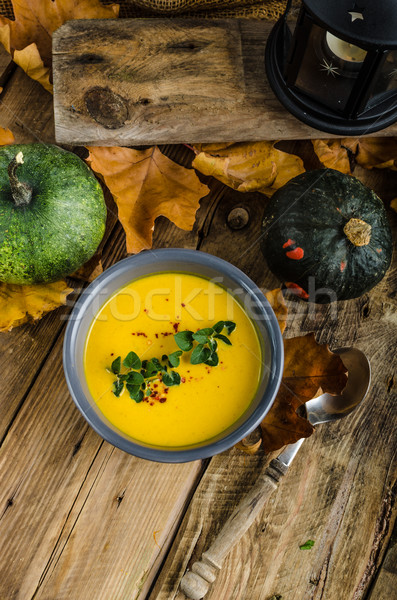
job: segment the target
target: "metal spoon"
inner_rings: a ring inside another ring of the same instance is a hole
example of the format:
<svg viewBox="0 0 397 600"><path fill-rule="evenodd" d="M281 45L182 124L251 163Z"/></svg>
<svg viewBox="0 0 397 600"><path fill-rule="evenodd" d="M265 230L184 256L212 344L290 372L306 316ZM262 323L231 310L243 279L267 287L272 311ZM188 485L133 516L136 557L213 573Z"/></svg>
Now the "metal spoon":
<svg viewBox="0 0 397 600"><path fill-rule="evenodd" d="M264 504L275 490L281 477L286 473L304 440L300 439L295 443L286 447L277 458L272 460L267 468L259 477L254 487L242 500L224 526L208 550L203 553L201 561L193 563L191 570L182 577L180 587L187 597L193 600L201 600L206 594L210 586L215 580L224 559L229 552L249 528L262 509ZM348 372L347 384L341 395L323 394L309 401L305 405L308 420L314 426L319 424L344 418L354 410L366 396L370 385L371 374L369 361L363 352L354 348L341 348L333 352L340 356Z"/></svg>

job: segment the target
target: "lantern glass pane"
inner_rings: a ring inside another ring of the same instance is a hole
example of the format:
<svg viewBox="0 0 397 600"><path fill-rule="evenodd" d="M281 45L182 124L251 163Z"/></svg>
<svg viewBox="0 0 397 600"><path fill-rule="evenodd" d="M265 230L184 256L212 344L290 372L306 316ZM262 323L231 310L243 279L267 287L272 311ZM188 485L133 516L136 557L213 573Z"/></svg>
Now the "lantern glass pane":
<svg viewBox="0 0 397 600"><path fill-rule="evenodd" d="M356 81L366 55L366 50L344 41L317 25L313 24L309 36L303 58L295 83L296 87L329 108L342 112L345 108Z"/></svg>
<svg viewBox="0 0 397 600"><path fill-rule="evenodd" d="M393 94L393 92L397 92L397 50L393 50L388 53L378 75L367 106L372 106L385 98L385 93L388 98L388 93Z"/></svg>

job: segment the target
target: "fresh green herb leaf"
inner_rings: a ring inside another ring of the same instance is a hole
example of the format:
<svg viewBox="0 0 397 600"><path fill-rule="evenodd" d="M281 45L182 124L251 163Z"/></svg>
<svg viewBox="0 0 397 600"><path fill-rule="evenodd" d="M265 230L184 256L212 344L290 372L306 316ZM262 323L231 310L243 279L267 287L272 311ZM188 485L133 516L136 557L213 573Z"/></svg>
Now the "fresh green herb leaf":
<svg viewBox="0 0 397 600"><path fill-rule="evenodd" d="M236 327L236 323L235 323L231 321L225 321L224 324L225 328L226 326L227 334L229 335L234 331Z"/></svg>
<svg viewBox="0 0 397 600"><path fill-rule="evenodd" d="M315 542L316 541L312 540L309 539L303 544L298 547L302 550L306 550L310 549L314 546Z"/></svg>
<svg viewBox="0 0 397 600"><path fill-rule="evenodd" d="M145 396L147 396L147 397L151 395L152 391L150 388L147 388L145 392Z"/></svg>
<svg viewBox="0 0 397 600"><path fill-rule="evenodd" d="M178 367L180 363L180 356L181 356L183 352L180 350L179 350L172 353L168 356L168 360L170 364L171 367Z"/></svg>
<svg viewBox="0 0 397 600"><path fill-rule="evenodd" d="M228 345L232 345L231 341L225 336L221 334L216 334L214 337L221 340Z"/></svg>
<svg viewBox="0 0 397 600"><path fill-rule="evenodd" d="M188 351L192 349L193 345L193 332L191 331L181 331L174 335L175 342L176 342L179 348L183 351Z"/></svg>
<svg viewBox="0 0 397 600"><path fill-rule="evenodd" d="M118 397L119 397L124 388L124 382L119 380L120 379L116 379L113 383L112 387L112 391L115 396Z"/></svg>
<svg viewBox="0 0 397 600"><path fill-rule="evenodd" d="M147 361L146 359L142 361L142 368L145 369L146 369L148 361L148 359Z"/></svg>
<svg viewBox="0 0 397 600"><path fill-rule="evenodd" d="M194 333L193 334L193 339L197 341L199 344L203 344L208 343L210 337L214 332L213 328L203 328Z"/></svg>
<svg viewBox="0 0 397 600"><path fill-rule="evenodd" d="M208 345L211 351L214 352L217 350L217 345L218 347L217 341L214 339L210 339L208 343Z"/></svg>
<svg viewBox="0 0 397 600"><path fill-rule="evenodd" d="M215 367L216 366L219 364L219 359L218 355L214 350L210 356L205 362L207 365Z"/></svg>
<svg viewBox="0 0 397 600"><path fill-rule="evenodd" d="M194 350L193 351L191 357L191 364L199 364L205 362L210 357L211 353L210 349L206 347L202 344L198 344Z"/></svg>
<svg viewBox="0 0 397 600"><path fill-rule="evenodd" d="M213 326L213 330L217 333L221 333L225 325L225 322L223 321L219 321Z"/></svg>
<svg viewBox="0 0 397 600"><path fill-rule="evenodd" d="M119 374L120 373L121 365L121 358L120 356L113 360L110 371L115 374Z"/></svg>
<svg viewBox="0 0 397 600"><path fill-rule="evenodd" d="M141 386L140 385L136 385L132 383L127 383L126 386L127 389L129 394L130 394L130 398L131 398L134 400L141 388Z"/></svg>
<svg viewBox="0 0 397 600"><path fill-rule="evenodd" d="M128 373L127 378L127 384L130 385L137 385L141 386L144 382L144 378L142 374L138 372L134 371L132 371Z"/></svg>
<svg viewBox="0 0 397 600"><path fill-rule="evenodd" d="M149 378L157 374L159 370L161 370L161 366L160 364L160 369L157 365L153 364L153 360L151 360L147 362L147 363L145 372L143 373L144 379Z"/></svg>
<svg viewBox="0 0 397 600"><path fill-rule="evenodd" d="M162 366L159 360L155 357L152 357L150 361L158 371L161 371L163 367Z"/></svg>
<svg viewBox="0 0 397 600"><path fill-rule="evenodd" d="M123 361L123 366L127 368L135 369L136 370L140 369L142 365L141 361L139 357L135 352L131 351L127 354L127 355Z"/></svg>
<svg viewBox="0 0 397 600"><path fill-rule="evenodd" d="M177 371L170 371L168 372L163 374L162 378L163 384L169 387L176 385L179 385L181 380L179 373L175 372Z"/></svg>
<svg viewBox="0 0 397 600"><path fill-rule="evenodd" d="M144 398L144 394L142 390L139 390L138 394L132 399L134 399L136 403L140 403L143 399Z"/></svg>
<svg viewBox="0 0 397 600"><path fill-rule="evenodd" d="M163 353L161 360L164 362L168 360L168 355L164 354Z"/></svg>

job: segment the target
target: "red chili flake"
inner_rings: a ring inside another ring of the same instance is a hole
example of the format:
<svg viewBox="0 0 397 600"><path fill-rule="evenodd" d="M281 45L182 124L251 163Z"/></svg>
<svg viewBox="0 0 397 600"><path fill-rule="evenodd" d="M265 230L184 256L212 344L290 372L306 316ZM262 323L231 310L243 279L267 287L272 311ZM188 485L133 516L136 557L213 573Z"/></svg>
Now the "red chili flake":
<svg viewBox="0 0 397 600"><path fill-rule="evenodd" d="M187 370L187 373L190 373L190 370Z"/></svg>
<svg viewBox="0 0 397 600"><path fill-rule="evenodd" d="M111 354L110 352L110 356L113 356L114 355L113 351Z"/></svg>
<svg viewBox="0 0 397 600"><path fill-rule="evenodd" d="M156 397L156 392L152 392L150 396L151 397Z"/></svg>
<svg viewBox="0 0 397 600"><path fill-rule="evenodd" d="M377 253L381 253L382 252L382 248L378 248L376 249Z"/></svg>
<svg viewBox="0 0 397 600"><path fill-rule="evenodd" d="M185 377L181 377L181 382L183 383L187 382L186 381Z"/></svg>
<svg viewBox="0 0 397 600"><path fill-rule="evenodd" d="M155 388L159 387L158 386L158 384L154 383L153 386Z"/></svg>
<svg viewBox="0 0 397 600"><path fill-rule="evenodd" d="M296 260L300 260L302 259L304 255L304 250L300 247L298 247L294 249L286 252L286 256L291 259Z"/></svg>
<svg viewBox="0 0 397 600"><path fill-rule="evenodd" d="M178 315L175 316L177 317L175 318L180 319L180 316Z"/></svg>
<svg viewBox="0 0 397 600"><path fill-rule="evenodd" d="M137 332L136 335L138 336L142 336L146 338L147 338L147 334L143 332Z"/></svg>
<svg viewBox="0 0 397 600"><path fill-rule="evenodd" d="M339 207L336 207L336 209L340 214L341 210Z"/></svg>
<svg viewBox="0 0 397 600"><path fill-rule="evenodd" d="M156 340L157 338L158 340L159 335L158 337L158 333L155 333Z"/></svg>
<svg viewBox="0 0 397 600"><path fill-rule="evenodd" d="M178 332L179 326L180 324L176 322L174 323L173 324L173 328L175 332Z"/></svg>
<svg viewBox="0 0 397 600"><path fill-rule="evenodd" d="M282 247L285 248L286 248L295 244L296 244L296 242L290 239L288 239L287 242L284 243Z"/></svg>
<svg viewBox="0 0 397 600"><path fill-rule="evenodd" d="M131 332L131 335L136 335L136 333L135 332Z"/></svg>
<svg viewBox="0 0 397 600"><path fill-rule="evenodd" d="M148 309L145 308L144 311L146 313L148 313Z"/></svg>
<svg viewBox="0 0 397 600"><path fill-rule="evenodd" d="M150 406L154 406L154 402L150 402Z"/></svg>
<svg viewBox="0 0 397 600"><path fill-rule="evenodd" d="M172 335L172 332L163 332L160 334L164 337L166 337Z"/></svg>
<svg viewBox="0 0 397 600"><path fill-rule="evenodd" d="M181 306L184 307L185 307L185 303L181 303Z"/></svg>
<svg viewBox="0 0 397 600"><path fill-rule="evenodd" d="M304 299L308 299L309 297L308 293L301 287L297 284L292 282L286 282L285 284L288 289L291 289L295 295Z"/></svg>
<svg viewBox="0 0 397 600"><path fill-rule="evenodd" d="M164 391L165 394L167 394L169 390L169 388L165 388Z"/></svg>
<svg viewBox="0 0 397 600"><path fill-rule="evenodd" d="M166 402L166 398L161 398L160 397L159 402L162 403Z"/></svg>
<svg viewBox="0 0 397 600"><path fill-rule="evenodd" d="M340 271L343 272L346 266L346 261L341 261L340 266Z"/></svg>
<svg viewBox="0 0 397 600"><path fill-rule="evenodd" d="M169 301L168 297L167 299L166 297L165 301Z"/></svg>

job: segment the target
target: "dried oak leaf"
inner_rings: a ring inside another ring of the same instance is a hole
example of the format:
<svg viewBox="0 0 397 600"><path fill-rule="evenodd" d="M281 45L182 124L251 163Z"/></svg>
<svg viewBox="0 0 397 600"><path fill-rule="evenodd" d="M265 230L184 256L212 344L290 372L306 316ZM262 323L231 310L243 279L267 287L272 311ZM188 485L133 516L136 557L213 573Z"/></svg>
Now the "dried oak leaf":
<svg viewBox="0 0 397 600"><path fill-rule="evenodd" d="M393 210L397 212L397 198L394 198L391 202L391 204L390 205Z"/></svg>
<svg viewBox="0 0 397 600"><path fill-rule="evenodd" d="M157 147L147 149L142 151L120 147L89 147L90 154L87 160L93 170L102 177L118 206L118 217L126 233L127 253L137 253L152 246L152 238L155 220L159 216L165 216L181 229L191 230L194 224L196 212L199 207L199 200L209 193L209 188L200 182L194 170L185 168L175 163L161 153Z"/></svg>
<svg viewBox="0 0 397 600"><path fill-rule="evenodd" d="M351 150L355 156L356 162L361 166L368 169L377 168L381 169L385 168L389 168L393 170L397 170L397 139L394 137L389 137L377 138L369 137L367 138L345 138L341 140L342 145Z"/></svg>
<svg viewBox="0 0 397 600"><path fill-rule="evenodd" d="M304 172L303 162L299 157L279 150L274 147L276 142L258 142L252 143L219 144L203 145L196 148L197 153L192 166L205 175L212 176L234 189L241 192L249 192L258 191L270 196L292 178Z"/></svg>
<svg viewBox="0 0 397 600"><path fill-rule="evenodd" d="M327 345L319 345L315 340L313 333L305 336L284 340L285 361L282 382L273 406L261 424L264 451L268 452L276 450L287 444L293 443L301 438L309 437L315 430L307 419L298 415L296 411L302 404L321 393L340 394L344 388L347 380L346 369L339 356L330 352Z"/></svg>
<svg viewBox="0 0 397 600"><path fill-rule="evenodd" d="M9 331L14 327L21 325L27 321L40 319L43 315L53 310L66 303L66 296L74 290L68 287L65 281L59 281L54 283L33 285L26 286L0 283L0 332Z"/></svg>
<svg viewBox="0 0 397 600"><path fill-rule="evenodd" d="M347 149L342 144L340 139L333 140L321 139L311 141L315 152L320 161L325 167L334 169L346 174L350 174L351 173L349 157Z"/></svg>
<svg viewBox="0 0 397 600"><path fill-rule="evenodd" d="M35 42L45 66L49 67L51 63L52 43L52 33L67 21L75 19L114 18L118 16L119 6L115 4L105 6L98 0L12 0L15 21L0 15L0 27L3 31L1 40L7 51L11 53L15 50L21 50ZM4 32L4 27L9 27L9 33ZM4 37L8 40L6 46Z"/></svg>
<svg viewBox="0 0 397 600"><path fill-rule="evenodd" d="M13 144L15 141L15 139L12 133L9 129L5 129L0 127L0 146L5 145Z"/></svg>
<svg viewBox="0 0 397 600"><path fill-rule="evenodd" d="M37 47L35 43L33 43L21 50L15 50L13 56L14 62L21 67L30 78L35 80L42 85L45 89L51 93L53 92L53 87L50 81L51 69L45 66L41 58Z"/></svg>
<svg viewBox="0 0 397 600"><path fill-rule="evenodd" d="M11 0L14 12L15 21L0 15L0 42L11 55L14 61L26 72L28 76L42 84L46 90L52 92L52 86L50 82L52 53L52 33L65 22L72 19L107 18L114 18L118 16L119 7L116 3L104 7L99 0Z"/></svg>

